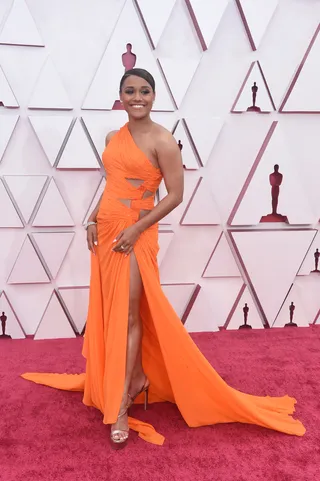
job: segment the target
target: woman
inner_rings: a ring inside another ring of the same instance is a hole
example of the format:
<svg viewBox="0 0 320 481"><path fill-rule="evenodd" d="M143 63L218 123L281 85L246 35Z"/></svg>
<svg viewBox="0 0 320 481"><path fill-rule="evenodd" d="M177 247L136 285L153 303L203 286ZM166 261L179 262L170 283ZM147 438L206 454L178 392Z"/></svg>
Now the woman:
<svg viewBox="0 0 320 481"><path fill-rule="evenodd" d="M107 174L106 188L87 225L87 239L92 261L89 305L83 351L86 361L86 373L81 375L25 374L26 379L62 389L84 391L84 404L98 408L103 414L103 422L111 425L111 442L114 448L125 447L129 433L129 427L139 432L140 436L152 443L162 444L164 439L149 425L128 416L128 409L133 402L148 402L148 393L150 402L168 401L176 403L187 424L193 427L218 423L238 422L255 424L290 434L302 436L306 430L302 424L290 416L294 411L295 399L285 396L280 398L258 397L236 391L225 383L197 348L166 298L161 288L157 263L158 243L157 223L181 202L183 193L183 174L180 150L170 133L152 121L149 116L155 96L155 85L153 77L143 69L133 69L126 72L120 83L120 98L129 118L129 122L118 131L107 134L103 161ZM154 196L163 177L169 194L154 207Z"/></svg>

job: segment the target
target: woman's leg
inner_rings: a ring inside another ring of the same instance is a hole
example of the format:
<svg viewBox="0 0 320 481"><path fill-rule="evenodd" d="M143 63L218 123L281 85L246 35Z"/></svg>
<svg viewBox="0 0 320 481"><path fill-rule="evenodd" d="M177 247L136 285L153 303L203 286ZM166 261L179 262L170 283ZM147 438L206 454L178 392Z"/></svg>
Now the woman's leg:
<svg viewBox="0 0 320 481"><path fill-rule="evenodd" d="M142 324L140 316L140 301L143 287L139 268L133 251L130 255L130 277L129 300L128 327L127 353L126 362L126 372L124 390L122 401L119 413L122 413L125 409L129 400L128 397L128 393L134 373L134 382L142 382L142 383L137 390L142 387L144 380L142 366L139 369L139 361L141 364L141 350L142 328ZM127 415L120 417L116 423L112 425L112 429L127 430L128 428ZM123 439L124 435L120 434L115 436L119 439ZM138 359L138 368L136 367Z"/></svg>

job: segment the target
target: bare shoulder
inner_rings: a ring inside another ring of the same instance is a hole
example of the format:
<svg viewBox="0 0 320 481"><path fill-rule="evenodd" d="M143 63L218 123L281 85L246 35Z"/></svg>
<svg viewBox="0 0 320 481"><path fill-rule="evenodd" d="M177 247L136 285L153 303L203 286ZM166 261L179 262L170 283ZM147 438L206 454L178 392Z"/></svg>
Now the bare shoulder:
<svg viewBox="0 0 320 481"><path fill-rule="evenodd" d="M105 146L107 146L111 139L118 131L119 130L112 130L114 131L110 131L106 136L105 141Z"/></svg>
<svg viewBox="0 0 320 481"><path fill-rule="evenodd" d="M171 132L161 125L156 123L154 123L154 134L156 146L156 149L162 151L180 152L180 150L178 146L176 141Z"/></svg>

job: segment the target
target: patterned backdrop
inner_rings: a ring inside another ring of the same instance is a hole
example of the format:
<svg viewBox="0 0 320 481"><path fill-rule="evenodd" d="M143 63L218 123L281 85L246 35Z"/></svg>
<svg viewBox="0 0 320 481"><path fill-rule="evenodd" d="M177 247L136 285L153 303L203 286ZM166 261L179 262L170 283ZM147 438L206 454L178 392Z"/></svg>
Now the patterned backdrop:
<svg viewBox="0 0 320 481"><path fill-rule="evenodd" d="M282 327L289 323L304 326L320 322L320 239L319 235L320 201L320 2L307 0L71 0L0 0L0 308L2 333L16 339L35 334L35 339L69 337L83 332L87 313L90 258L83 225L101 195L105 182L101 159L106 132L121 126L126 120L126 113L119 109L118 83L125 69L134 66L149 69L156 79L157 95L152 118L172 131L181 148L185 174L185 192L183 204L160 222L160 249L159 260L163 289L189 331L213 331L249 325L253 328ZM157 198L165 195L165 187L161 184Z"/></svg>

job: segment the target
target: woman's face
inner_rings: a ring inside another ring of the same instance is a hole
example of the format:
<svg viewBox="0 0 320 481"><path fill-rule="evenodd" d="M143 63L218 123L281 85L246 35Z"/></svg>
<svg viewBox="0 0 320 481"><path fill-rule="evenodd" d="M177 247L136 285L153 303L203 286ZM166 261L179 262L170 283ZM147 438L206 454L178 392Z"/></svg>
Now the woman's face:
<svg viewBox="0 0 320 481"><path fill-rule="evenodd" d="M149 115L155 98L155 94L152 89L149 83L144 79L134 75L130 75L130 76L126 78L123 84L122 89L120 93L120 100L122 101L124 109L125 109L130 117L137 119L143 118Z"/></svg>

